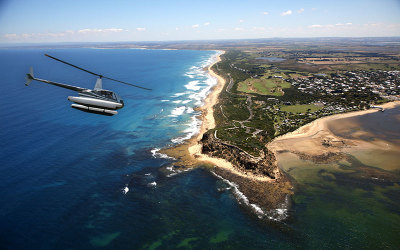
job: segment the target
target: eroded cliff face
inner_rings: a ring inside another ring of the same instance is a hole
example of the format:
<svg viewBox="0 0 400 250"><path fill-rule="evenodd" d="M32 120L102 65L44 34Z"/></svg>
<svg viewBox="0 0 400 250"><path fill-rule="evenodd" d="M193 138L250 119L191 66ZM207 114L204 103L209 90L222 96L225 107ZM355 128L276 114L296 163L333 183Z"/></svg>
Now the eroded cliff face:
<svg viewBox="0 0 400 250"><path fill-rule="evenodd" d="M277 165L276 159L274 154L266 149L262 152L260 157L254 157L248 154L239 148L235 146L215 138L212 131L208 131L203 136L201 141L202 145L202 153L210 156L224 159L228 161L239 171L246 175L240 176L226 169L216 167L211 171L236 184L240 190L248 199L249 203L254 204L261 207L266 214L270 214L284 207L287 211L289 204L289 198L292 193L292 184L286 174L280 171ZM250 173L257 176L269 177L271 181L258 181L252 178L246 178ZM270 218L271 216L266 216Z"/></svg>
<svg viewBox="0 0 400 250"><path fill-rule="evenodd" d="M202 149L202 153L215 157L222 158L228 161L234 165L238 170L244 173L251 173L255 175L259 175L268 177L272 179L277 179L280 173L276 165L276 159L274 154L265 150L261 152L260 157L254 157L237 147L228 143L222 141L214 137L213 133L208 132L203 135L201 142L203 146Z"/></svg>

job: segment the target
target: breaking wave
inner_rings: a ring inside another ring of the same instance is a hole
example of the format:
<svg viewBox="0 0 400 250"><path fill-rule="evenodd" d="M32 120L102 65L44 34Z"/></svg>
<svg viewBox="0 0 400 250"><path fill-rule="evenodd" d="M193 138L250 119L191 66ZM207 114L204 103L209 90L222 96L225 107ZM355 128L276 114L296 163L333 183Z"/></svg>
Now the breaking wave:
<svg viewBox="0 0 400 250"><path fill-rule="evenodd" d="M289 198L289 196L287 195L284 202L278 206L278 208L266 211L264 210L256 204L252 203L250 203L247 197L239 190L239 186L235 183L228 180L217 174L213 171L210 172L213 174L231 187L232 187L233 193L238 201L240 202L238 203L243 203L251 208L255 213L259 219L266 218L270 220L277 221L281 221L285 220L288 216Z"/></svg>
<svg viewBox="0 0 400 250"><path fill-rule="evenodd" d="M238 201L240 202L238 203L243 203L251 208L255 213L258 217L258 218L262 219L267 214L256 204L250 203L247 197L239 190L239 186L237 184L226 179L212 171L210 172L216 176L216 177L220 179L227 184L232 187L233 193Z"/></svg>
<svg viewBox="0 0 400 250"><path fill-rule="evenodd" d="M151 152L153 157L156 158L169 159L174 160L176 159L165 154L160 153L158 152L162 149L158 148L155 148L150 151Z"/></svg>

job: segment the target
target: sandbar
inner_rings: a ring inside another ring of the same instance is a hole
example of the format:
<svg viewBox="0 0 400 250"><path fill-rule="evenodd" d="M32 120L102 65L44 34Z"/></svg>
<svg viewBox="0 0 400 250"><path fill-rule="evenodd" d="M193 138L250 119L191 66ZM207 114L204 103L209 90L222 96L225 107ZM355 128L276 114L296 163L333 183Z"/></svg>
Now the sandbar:
<svg viewBox="0 0 400 250"><path fill-rule="evenodd" d="M334 161L347 153L351 153L355 151L366 150L382 150L383 148L386 150L399 150L398 145L389 144L388 142L381 140L368 141L359 139L350 139L341 137L333 133L329 128L329 124L332 124L346 118L354 117L380 111L376 109L370 109L368 110L358 111L334 115L317 119L310 123L305 125L294 131L278 137L269 143L267 145L268 149L275 153L275 156L281 152L290 152L311 159L316 159L329 162L329 158ZM390 109L400 105L400 100L379 105L385 109ZM363 131L359 131L358 133L363 133Z"/></svg>

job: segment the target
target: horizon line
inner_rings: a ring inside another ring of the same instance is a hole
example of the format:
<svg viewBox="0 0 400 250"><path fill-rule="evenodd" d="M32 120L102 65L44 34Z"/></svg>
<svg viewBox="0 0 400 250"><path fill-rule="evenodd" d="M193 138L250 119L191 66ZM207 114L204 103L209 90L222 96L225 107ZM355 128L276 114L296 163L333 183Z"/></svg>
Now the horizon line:
<svg viewBox="0 0 400 250"><path fill-rule="evenodd" d="M261 40L284 39L341 39L345 38L352 39L356 38L359 39L368 39L391 38L400 38L400 36L333 36L335 37L327 36L320 36L316 37L283 37L249 38L231 38L209 39L194 39L172 40L154 40L132 41L80 41L74 42L68 41L46 42L0 42L0 46L23 45L45 45L68 44L91 44L95 43L99 44L114 43L157 43L180 42L195 42L218 41L234 41L257 40Z"/></svg>

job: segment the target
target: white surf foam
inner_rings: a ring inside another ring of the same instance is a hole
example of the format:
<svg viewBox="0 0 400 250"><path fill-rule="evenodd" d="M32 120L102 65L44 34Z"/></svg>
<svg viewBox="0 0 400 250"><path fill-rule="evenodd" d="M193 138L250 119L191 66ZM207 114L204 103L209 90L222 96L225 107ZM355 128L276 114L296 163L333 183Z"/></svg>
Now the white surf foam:
<svg viewBox="0 0 400 250"><path fill-rule="evenodd" d="M202 121L196 118L196 116L192 116L191 118L191 122L185 125L189 126L182 132L186 134L185 135L175 138L171 140L174 143L180 144L182 143L186 140L189 139L193 136L198 133L201 125Z"/></svg>
<svg viewBox="0 0 400 250"><path fill-rule="evenodd" d="M171 177L184 172L191 171L192 169L193 168L177 169L172 165L171 165L167 167L166 166L166 170L167 170L171 173L167 174L167 177Z"/></svg>
<svg viewBox="0 0 400 250"><path fill-rule="evenodd" d="M238 203L243 203L251 208L257 215L260 219L264 217L265 213L257 204L250 203L247 197L239 190L239 186L237 184L226 179L212 171L211 171L215 176L222 180L230 186L232 187L233 193L238 201L240 202Z"/></svg>
<svg viewBox="0 0 400 250"><path fill-rule="evenodd" d="M185 92L181 92L183 93L177 93L171 96L172 97L179 97L184 95L188 93Z"/></svg>
<svg viewBox="0 0 400 250"><path fill-rule="evenodd" d="M190 81L188 84L184 85L187 89L196 91L200 90L201 86L197 86L200 84L199 80L194 80L196 81Z"/></svg>
<svg viewBox="0 0 400 250"><path fill-rule="evenodd" d="M281 203L277 209L274 209L267 212L267 216L270 220L279 221L285 220L288 216L289 198L288 194L285 198L285 200L282 204Z"/></svg>
<svg viewBox="0 0 400 250"><path fill-rule="evenodd" d="M124 189L122 189L122 193L125 194L127 194L129 191L128 185L127 187L126 185Z"/></svg>
<svg viewBox="0 0 400 250"><path fill-rule="evenodd" d="M168 116L173 117L177 117L181 115L185 112L186 108L185 106L180 106L182 107L178 107L172 110L170 115Z"/></svg>
<svg viewBox="0 0 400 250"><path fill-rule="evenodd" d="M184 74L184 76L186 76L192 79L195 77L194 75L188 72L189 73Z"/></svg>
<svg viewBox="0 0 400 250"><path fill-rule="evenodd" d="M157 183L155 181L153 182L148 183L148 186L151 187L156 187Z"/></svg>
<svg viewBox="0 0 400 250"><path fill-rule="evenodd" d="M210 92L211 88L217 84L217 79L213 77L210 75L209 74L207 78L205 81L206 86L203 90L202 88L201 91L193 93L194 94L189 95L189 98L195 101L195 105L198 106L199 106L203 105L203 102Z"/></svg>
<svg viewBox="0 0 400 250"><path fill-rule="evenodd" d="M205 99L210 92L213 86L217 85L217 79L204 71L204 67L209 65L215 61L217 55L221 53L218 51L213 55L202 62L200 66L192 66L186 73L187 75L196 76L196 80L193 80L184 86L189 90L194 90L183 93L177 93L172 97L177 97L181 96L185 94L189 94L189 100L178 100L173 102L177 103L186 104L193 102L195 106L202 106ZM191 138L193 135L197 134L200 128L201 121L195 117L199 114L193 114L192 121L185 125L189 126L183 131L184 135L170 140L174 143L182 143L186 140ZM172 117L177 117L185 113L190 114L194 113L193 107L186 107L182 106L174 109L169 116Z"/></svg>
<svg viewBox="0 0 400 250"><path fill-rule="evenodd" d="M189 106L186 110L186 113L190 114L194 112L194 109L190 107Z"/></svg>
<svg viewBox="0 0 400 250"><path fill-rule="evenodd" d="M161 148L155 148L150 151L151 152L153 157L155 158L159 158L168 159L174 160L176 159L165 154L159 153L160 149ZM147 175L146 173L145 175ZM148 175L150 175L149 173Z"/></svg>

